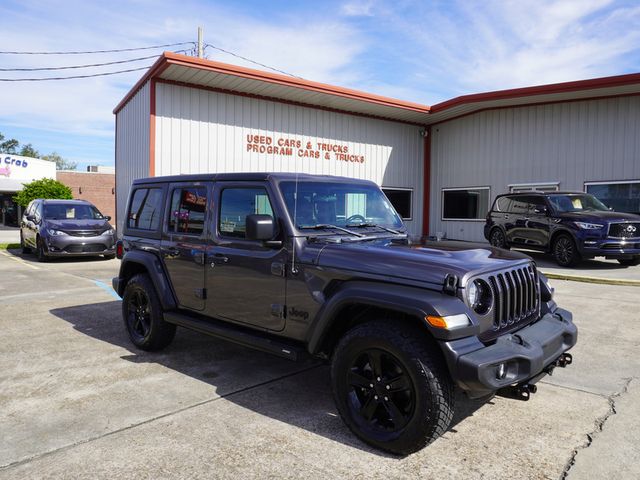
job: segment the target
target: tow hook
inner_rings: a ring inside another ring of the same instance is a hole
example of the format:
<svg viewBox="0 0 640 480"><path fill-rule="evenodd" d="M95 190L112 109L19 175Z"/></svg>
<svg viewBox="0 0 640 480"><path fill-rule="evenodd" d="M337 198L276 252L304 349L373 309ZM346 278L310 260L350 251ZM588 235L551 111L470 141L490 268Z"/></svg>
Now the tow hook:
<svg viewBox="0 0 640 480"><path fill-rule="evenodd" d="M556 361L557 366L563 368L571 364L572 364L572 355L568 353L563 353Z"/></svg>
<svg viewBox="0 0 640 480"><path fill-rule="evenodd" d="M533 384L524 383L521 384L505 387L497 391L497 395L507 398L525 401L529 400L531 395L537 392L537 386Z"/></svg>

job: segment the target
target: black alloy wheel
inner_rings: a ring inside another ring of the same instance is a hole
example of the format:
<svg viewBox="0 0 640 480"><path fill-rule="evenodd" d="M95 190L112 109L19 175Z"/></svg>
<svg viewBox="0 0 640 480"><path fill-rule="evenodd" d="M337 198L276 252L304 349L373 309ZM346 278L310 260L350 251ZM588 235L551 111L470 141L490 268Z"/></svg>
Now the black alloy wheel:
<svg viewBox="0 0 640 480"><path fill-rule="evenodd" d="M558 265L565 267L575 266L581 259L575 243L572 238L567 235L560 235L555 241L553 245L553 254Z"/></svg>
<svg viewBox="0 0 640 480"><path fill-rule="evenodd" d="M143 342L149 334L151 329L151 322L150 301L146 293L143 289L137 288L129 297L127 303L127 315L126 320L131 334L136 337L137 342Z"/></svg>
<svg viewBox="0 0 640 480"><path fill-rule="evenodd" d="M622 259L618 259L618 262L623 266L635 266L640 265L640 256L635 256L637 257Z"/></svg>
<svg viewBox="0 0 640 480"><path fill-rule="evenodd" d="M31 250L32 249L25 245L23 234L21 230L20 232L20 244L22 253L29 253Z"/></svg>
<svg viewBox="0 0 640 480"><path fill-rule="evenodd" d="M452 421L455 401L453 384L437 346L426 330L408 321L390 318L385 320L375 320L355 326L343 335L334 351L331 368L332 389L336 406L343 420L355 435L370 445L396 454L405 455L419 450L444 433Z"/></svg>
<svg viewBox="0 0 640 480"><path fill-rule="evenodd" d="M122 313L126 329L133 344L142 350L151 351L161 350L170 344L175 336L176 326L165 321L161 303L152 281L147 274L140 273L134 276L127 282L122 298Z"/></svg>
<svg viewBox="0 0 640 480"><path fill-rule="evenodd" d="M507 249L508 247L506 240L505 234L503 232L500 228L496 228L491 231L490 238L490 244L495 247L500 248Z"/></svg>
<svg viewBox="0 0 640 480"><path fill-rule="evenodd" d="M349 385L348 404L352 417L365 428L380 431L380 433L392 433L397 432L404 428L413 416L415 408L415 387L400 360L390 353L379 349L367 349L357 356L349 369L348 380Z"/></svg>
<svg viewBox="0 0 640 480"><path fill-rule="evenodd" d="M46 262L48 259L45 250L44 242L41 237L37 237L36 242L36 257L39 262Z"/></svg>

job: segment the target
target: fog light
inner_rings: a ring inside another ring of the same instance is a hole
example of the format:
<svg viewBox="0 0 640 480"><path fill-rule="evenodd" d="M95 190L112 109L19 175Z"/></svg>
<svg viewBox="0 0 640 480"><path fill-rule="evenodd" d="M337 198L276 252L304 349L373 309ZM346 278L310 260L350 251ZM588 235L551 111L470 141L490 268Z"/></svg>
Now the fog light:
<svg viewBox="0 0 640 480"><path fill-rule="evenodd" d="M506 364L502 363L498 365L496 372L496 377L499 381L505 378L507 373Z"/></svg>

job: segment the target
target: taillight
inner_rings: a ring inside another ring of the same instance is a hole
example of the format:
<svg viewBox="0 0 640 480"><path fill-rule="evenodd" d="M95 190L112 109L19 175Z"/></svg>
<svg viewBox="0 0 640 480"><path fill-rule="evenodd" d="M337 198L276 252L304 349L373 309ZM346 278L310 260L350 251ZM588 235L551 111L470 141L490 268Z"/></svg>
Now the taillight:
<svg viewBox="0 0 640 480"><path fill-rule="evenodd" d="M121 239L116 242L116 256L118 259L122 259L123 257L124 251L124 247Z"/></svg>

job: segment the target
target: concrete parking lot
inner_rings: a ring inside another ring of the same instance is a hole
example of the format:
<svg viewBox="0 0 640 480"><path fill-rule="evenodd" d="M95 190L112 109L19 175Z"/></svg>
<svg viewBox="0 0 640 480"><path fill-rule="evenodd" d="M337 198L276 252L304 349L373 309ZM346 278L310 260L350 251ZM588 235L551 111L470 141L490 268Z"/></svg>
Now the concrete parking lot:
<svg viewBox="0 0 640 480"><path fill-rule="evenodd" d="M640 369L639 288L555 281L558 303L573 311L580 330L579 343L573 351L574 364L547 377L528 403L497 397L485 403L462 401L452 428L441 438L417 454L400 459L369 448L351 435L336 413L331 396L327 366L313 363L298 364L180 329L172 346L161 353L146 353L131 347L122 324L119 302L109 285L119 266L117 260L63 260L39 265L30 255L0 251L0 328L3 334L0 352L0 478L440 478L608 478L640 478Z"/></svg>

